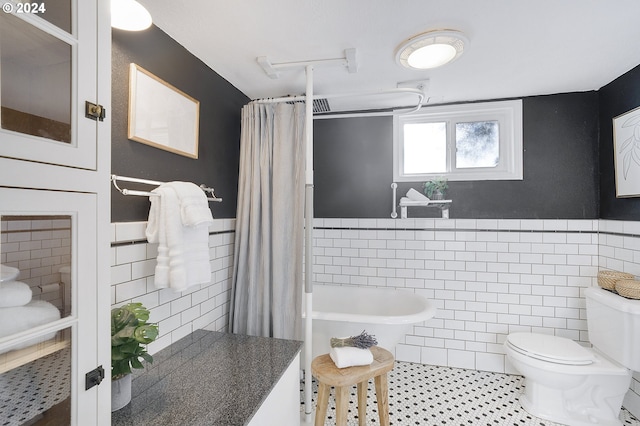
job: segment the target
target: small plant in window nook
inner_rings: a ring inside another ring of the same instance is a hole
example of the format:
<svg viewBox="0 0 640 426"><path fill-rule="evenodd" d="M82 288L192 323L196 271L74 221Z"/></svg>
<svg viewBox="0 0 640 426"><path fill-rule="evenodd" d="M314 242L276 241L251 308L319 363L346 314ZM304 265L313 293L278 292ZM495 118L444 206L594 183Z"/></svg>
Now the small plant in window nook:
<svg viewBox="0 0 640 426"><path fill-rule="evenodd" d="M446 178L442 177L437 177L423 183L423 189L424 192L427 197L433 200L440 200L444 199L446 191L448 188L448 182Z"/></svg>

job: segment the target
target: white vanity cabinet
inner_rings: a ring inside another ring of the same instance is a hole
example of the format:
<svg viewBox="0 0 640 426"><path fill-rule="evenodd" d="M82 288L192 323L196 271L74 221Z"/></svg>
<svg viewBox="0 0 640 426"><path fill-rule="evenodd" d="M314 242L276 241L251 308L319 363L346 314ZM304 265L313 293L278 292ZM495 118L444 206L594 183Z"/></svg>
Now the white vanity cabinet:
<svg viewBox="0 0 640 426"><path fill-rule="evenodd" d="M299 399L300 391L300 354L298 354L284 372L281 377L250 421L247 426L276 426L285 425L295 426L300 425L301 416Z"/></svg>
<svg viewBox="0 0 640 426"><path fill-rule="evenodd" d="M7 403L0 407L0 424L43 424L54 418L58 424L86 425L110 424L110 332L109 301L110 143L111 38L109 0L64 0L33 2L5 0L0 13L0 263L20 270L14 281L0 282L0 400ZM21 294L18 298L2 292L9 286ZM31 398L31 404L25 404L24 398Z"/></svg>

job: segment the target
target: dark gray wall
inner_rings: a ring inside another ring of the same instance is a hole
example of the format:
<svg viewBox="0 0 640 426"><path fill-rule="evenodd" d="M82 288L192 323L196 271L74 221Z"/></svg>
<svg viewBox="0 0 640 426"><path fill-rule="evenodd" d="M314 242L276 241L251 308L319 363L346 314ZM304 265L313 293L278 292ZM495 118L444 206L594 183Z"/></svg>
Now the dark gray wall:
<svg viewBox="0 0 640 426"><path fill-rule="evenodd" d="M392 158L392 117L363 117L361 118L350 118L315 120L314 126L314 217L326 218L333 217L356 218L378 218L389 217L391 206Z"/></svg>
<svg viewBox="0 0 640 426"><path fill-rule="evenodd" d="M112 48L112 173L164 181L185 180L211 185L224 200L223 204L209 203L215 216L219 218L235 217L236 210L241 108L249 99L158 28L152 26L148 31L135 33L114 30ZM451 210L452 218L592 218L640 220L640 198L616 199L615 194L613 155L612 118L640 105L640 66L595 92L574 93L524 98L524 181L506 181L451 182L448 196L454 200ZM391 210L392 154L392 119L388 116L315 121L315 216L320 217L388 218ZM128 66L132 62L141 66L200 101L200 136L199 159L195 160L138 143L127 139ZM144 197L126 197L112 190L112 222L147 220L149 201ZM410 217L440 217L436 209L410 209ZM398 198L412 187L419 189L422 182L399 184Z"/></svg>
<svg viewBox="0 0 640 426"><path fill-rule="evenodd" d="M450 182L447 197L454 200L449 213L451 218L536 218L591 219L598 218L598 95L595 91L524 98L523 106L524 179L520 181L486 181ZM335 217L356 218L390 218L392 191L390 187L393 178L392 157L392 119L388 117L371 117L321 120L314 123L315 216L327 218ZM408 217L439 217L440 213L437 209L410 208ZM421 190L421 182L398 184L398 199L412 187Z"/></svg>
<svg viewBox="0 0 640 426"><path fill-rule="evenodd" d="M626 73L599 90L600 115L600 202L601 206L600 217L604 219L631 220L640 220L640 198L616 198L613 138L613 118L628 111L640 106L640 66Z"/></svg>
<svg viewBox="0 0 640 426"><path fill-rule="evenodd" d="M250 100L243 94L157 27L153 26L142 32L127 32L114 29L112 33L112 111L108 111L112 116L112 174L164 181L180 180L206 184L215 188L216 194L225 200L221 203L209 203L215 218L232 218L236 216L241 107ZM129 74L129 63L135 63L196 99L200 102L199 159L192 159L127 139ZM111 222L147 220L149 208L148 197L124 196L112 189ZM126 183L127 187L148 190L153 188Z"/></svg>

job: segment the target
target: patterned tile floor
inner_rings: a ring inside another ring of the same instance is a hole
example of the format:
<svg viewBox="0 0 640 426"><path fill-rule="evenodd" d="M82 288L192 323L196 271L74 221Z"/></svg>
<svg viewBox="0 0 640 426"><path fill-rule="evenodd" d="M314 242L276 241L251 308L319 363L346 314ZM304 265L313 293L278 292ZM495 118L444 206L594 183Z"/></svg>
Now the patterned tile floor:
<svg viewBox="0 0 640 426"><path fill-rule="evenodd" d="M395 368L389 374L389 390L390 424L394 426L446 426L514 425L558 426L559 424L540 419L532 416L519 406L518 397L523 391L523 378L519 376L401 362L396 362ZM367 407L367 425L379 425L373 384L370 380ZM355 386L350 396L348 426L358 426ZM624 425L640 426L640 421L623 408L620 415L620 419ZM335 403L332 390L325 426L335 425ZM315 405L317 393L317 386L314 380L313 387L314 393L313 400ZM301 400L304 401L303 386L301 383Z"/></svg>
<svg viewBox="0 0 640 426"><path fill-rule="evenodd" d="M64 349L13 369L0 375L0 426L15 426L29 424L29 420L36 418L43 412L67 399L70 394L71 382L71 357L69 349Z"/></svg>

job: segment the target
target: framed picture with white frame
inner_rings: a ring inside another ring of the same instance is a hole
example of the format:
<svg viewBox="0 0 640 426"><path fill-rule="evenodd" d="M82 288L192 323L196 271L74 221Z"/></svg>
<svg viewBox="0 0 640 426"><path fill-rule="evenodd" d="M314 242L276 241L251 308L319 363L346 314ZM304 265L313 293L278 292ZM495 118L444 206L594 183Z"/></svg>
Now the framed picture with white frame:
<svg viewBox="0 0 640 426"><path fill-rule="evenodd" d="M616 197L620 198L629 197L640 197L640 106L632 110L613 118L614 160L615 169Z"/></svg>

